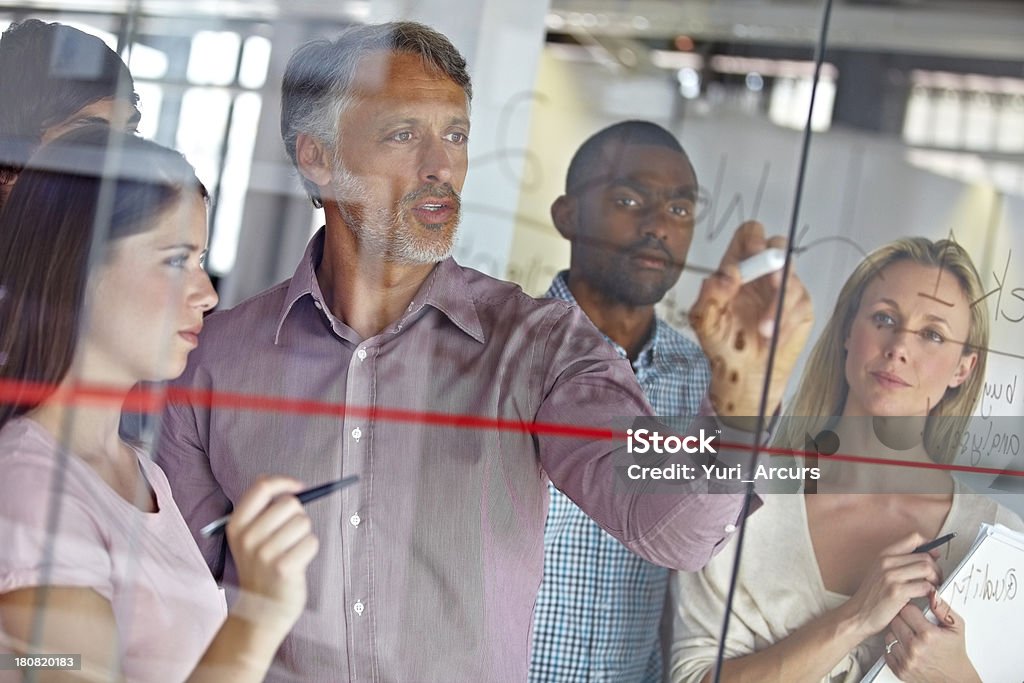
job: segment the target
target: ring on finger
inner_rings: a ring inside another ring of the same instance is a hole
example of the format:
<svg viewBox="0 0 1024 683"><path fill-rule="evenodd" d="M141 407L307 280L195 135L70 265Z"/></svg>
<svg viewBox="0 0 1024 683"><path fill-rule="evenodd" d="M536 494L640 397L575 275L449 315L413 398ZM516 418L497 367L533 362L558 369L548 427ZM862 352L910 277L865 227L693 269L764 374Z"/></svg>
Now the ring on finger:
<svg viewBox="0 0 1024 683"><path fill-rule="evenodd" d="M886 644L886 654L891 654L894 647L900 643L899 639L894 638L892 641Z"/></svg>

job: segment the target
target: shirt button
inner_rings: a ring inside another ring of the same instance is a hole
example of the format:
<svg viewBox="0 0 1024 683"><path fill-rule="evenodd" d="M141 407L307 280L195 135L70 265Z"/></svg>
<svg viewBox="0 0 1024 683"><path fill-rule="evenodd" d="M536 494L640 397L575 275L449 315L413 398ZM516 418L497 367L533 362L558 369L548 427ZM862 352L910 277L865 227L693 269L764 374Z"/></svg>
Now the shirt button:
<svg viewBox="0 0 1024 683"><path fill-rule="evenodd" d="M415 303L414 301L412 302L410 302L409 307L408 305L407 311L412 311Z"/></svg>
<svg viewBox="0 0 1024 683"><path fill-rule="evenodd" d="M358 615L362 615L365 609L364 604L360 601L356 601L353 607L354 612Z"/></svg>
<svg viewBox="0 0 1024 683"><path fill-rule="evenodd" d="M362 435L361 429L357 427L351 431L351 436L357 441L359 441Z"/></svg>
<svg viewBox="0 0 1024 683"><path fill-rule="evenodd" d="M322 305L319 301L315 301L314 304L314 305L318 310L322 310Z"/></svg>
<svg viewBox="0 0 1024 683"><path fill-rule="evenodd" d="M736 525L730 523L726 525L725 525L724 529L725 533L730 534L736 531L737 529Z"/></svg>
<svg viewBox="0 0 1024 683"><path fill-rule="evenodd" d="M367 353L364 348L359 348L356 353L357 358L361 361L365 360Z"/></svg>
<svg viewBox="0 0 1024 683"><path fill-rule="evenodd" d="M350 518L350 522L353 527L358 527L361 522L361 517L357 514L353 514Z"/></svg>

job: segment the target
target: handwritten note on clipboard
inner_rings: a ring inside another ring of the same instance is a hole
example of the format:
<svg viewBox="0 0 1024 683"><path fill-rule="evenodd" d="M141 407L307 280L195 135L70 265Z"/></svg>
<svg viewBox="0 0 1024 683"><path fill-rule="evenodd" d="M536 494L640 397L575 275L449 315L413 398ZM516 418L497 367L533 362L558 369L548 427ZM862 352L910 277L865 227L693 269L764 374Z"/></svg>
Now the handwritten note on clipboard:
<svg viewBox="0 0 1024 683"><path fill-rule="evenodd" d="M966 622L966 652L984 683L1021 683L1024 679L1024 650L1020 639L1024 629L1024 543L1024 534L1013 531L1001 525L982 524L980 532L971 549L940 589L940 595ZM895 683L899 681L886 664L881 657L860 683ZM937 622L928 610L926 614L930 621Z"/></svg>

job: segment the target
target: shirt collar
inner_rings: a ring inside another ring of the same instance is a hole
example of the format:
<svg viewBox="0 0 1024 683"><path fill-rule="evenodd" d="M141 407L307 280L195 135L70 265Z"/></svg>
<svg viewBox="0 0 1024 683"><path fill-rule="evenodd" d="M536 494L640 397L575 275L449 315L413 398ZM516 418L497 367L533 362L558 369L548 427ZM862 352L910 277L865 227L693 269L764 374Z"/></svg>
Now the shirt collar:
<svg viewBox="0 0 1024 683"><path fill-rule="evenodd" d="M286 294L277 322L274 341L275 345L279 343L282 328L286 319L296 304L302 297L309 295L323 306L323 298L315 274L315 269L322 256L324 241L324 230L322 226L309 242L289 282Z"/></svg>
<svg viewBox="0 0 1024 683"><path fill-rule="evenodd" d="M415 298L412 310L413 313L424 305L430 305L444 314L450 321L475 340L485 344L486 339L473 296L475 290L467 275L470 271L456 263L451 256L437 264Z"/></svg>
<svg viewBox="0 0 1024 683"><path fill-rule="evenodd" d="M414 315L425 305L430 305L438 310L467 335L482 343L486 340L472 294L472 289L465 270L449 257L436 266L421 286L404 318ZM321 227L310 241L289 283L277 322L274 343L278 344L284 323L298 301L307 295L322 306L326 306L323 295L316 277L316 268L322 258L325 236L325 228Z"/></svg>
<svg viewBox="0 0 1024 683"><path fill-rule="evenodd" d="M660 339L664 334L662 328L666 323L656 316L653 330L651 335L638 354L636 362L631 362L635 370L649 367L653 365L657 347ZM558 298L579 306L568 285L568 270L563 270L556 275L545 296L553 298ZM622 358L629 359L626 350L602 332L602 334L606 340Z"/></svg>

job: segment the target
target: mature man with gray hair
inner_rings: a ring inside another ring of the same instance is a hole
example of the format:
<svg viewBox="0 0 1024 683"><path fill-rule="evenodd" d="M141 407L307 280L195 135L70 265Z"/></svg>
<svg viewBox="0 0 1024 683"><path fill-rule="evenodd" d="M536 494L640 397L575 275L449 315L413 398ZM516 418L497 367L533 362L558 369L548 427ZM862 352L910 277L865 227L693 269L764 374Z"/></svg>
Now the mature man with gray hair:
<svg viewBox="0 0 1024 683"><path fill-rule="evenodd" d="M285 472L312 484L356 474L360 483L308 508L322 547L311 571L308 611L281 649L269 680L370 681L524 681L527 675L532 609L541 576L548 478L626 546L656 563L687 569L698 569L721 545L739 516L743 497L728 483L687 481L670 494L651 494L618 480L614 465L626 447L608 438L614 417L651 413L628 363L617 357L579 309L563 301L532 299L515 286L461 266L449 257L458 224L468 156L470 83L464 60L444 36L417 23L354 27L333 41L317 41L300 48L289 63L283 83L282 134L288 151L314 204L325 208L326 222L289 280L227 311L210 316L180 386L214 392L213 410L205 396L167 408L158 453L192 530L224 514L260 471ZM764 383L766 344L757 343L757 330L777 293L777 283L740 287L734 263L768 244L757 225L733 241L720 276L709 279L696 306L702 338L719 345L714 404L721 416L757 414L756 387ZM809 304L799 282L789 282L770 402L773 408L809 330ZM236 574L222 538L197 539L212 570L230 585ZM753 341L737 349L721 336L739 332Z"/></svg>

